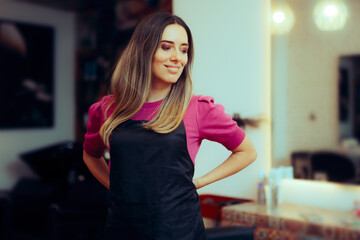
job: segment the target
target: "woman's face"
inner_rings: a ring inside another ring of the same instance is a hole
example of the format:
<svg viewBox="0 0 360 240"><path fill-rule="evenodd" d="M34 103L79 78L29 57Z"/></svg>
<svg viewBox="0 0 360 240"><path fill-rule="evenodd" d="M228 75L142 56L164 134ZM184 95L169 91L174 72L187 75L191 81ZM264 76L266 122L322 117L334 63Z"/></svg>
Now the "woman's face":
<svg viewBox="0 0 360 240"><path fill-rule="evenodd" d="M177 82L182 73L184 68L187 63L188 59L188 54L187 54L189 47L188 41L188 37L185 29L181 26L177 24L171 24L164 29L162 37L159 45L154 55L152 65L152 82L153 86L167 86Z"/></svg>

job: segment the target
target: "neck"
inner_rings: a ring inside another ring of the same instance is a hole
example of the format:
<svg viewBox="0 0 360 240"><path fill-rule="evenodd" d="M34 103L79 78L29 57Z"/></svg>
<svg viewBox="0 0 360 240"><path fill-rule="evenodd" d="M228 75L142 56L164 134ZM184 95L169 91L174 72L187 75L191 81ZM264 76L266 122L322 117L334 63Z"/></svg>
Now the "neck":
<svg viewBox="0 0 360 240"><path fill-rule="evenodd" d="M170 91L171 87L171 84L167 84L165 85L160 85L162 86L156 85L152 85L148 96L146 100L146 102L153 102L158 101L163 99L167 96Z"/></svg>

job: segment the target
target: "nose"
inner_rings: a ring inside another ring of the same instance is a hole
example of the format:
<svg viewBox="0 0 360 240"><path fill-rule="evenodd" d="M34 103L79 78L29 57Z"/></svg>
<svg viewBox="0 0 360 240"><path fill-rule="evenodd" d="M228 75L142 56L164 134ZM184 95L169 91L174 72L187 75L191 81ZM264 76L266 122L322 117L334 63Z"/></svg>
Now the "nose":
<svg viewBox="0 0 360 240"><path fill-rule="evenodd" d="M176 50L172 52L171 59L173 61L180 61L181 57L181 54L179 50Z"/></svg>

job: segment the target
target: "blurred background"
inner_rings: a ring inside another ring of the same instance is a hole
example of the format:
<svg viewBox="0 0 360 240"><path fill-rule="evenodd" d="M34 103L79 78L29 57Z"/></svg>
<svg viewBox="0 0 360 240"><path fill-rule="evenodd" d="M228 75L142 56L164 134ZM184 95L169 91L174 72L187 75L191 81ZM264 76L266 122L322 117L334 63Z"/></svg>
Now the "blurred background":
<svg viewBox="0 0 360 240"><path fill-rule="evenodd" d="M1 63L0 71L1 93L1 108L5 110L0 116L1 146L1 188L11 188L18 178L24 175L33 175L18 159L19 153L64 141L83 141L83 137L86 130L88 107L107 93L107 89L113 65L129 40L137 22L146 15L157 11L172 12L172 5L171 1L38 1L1 1L0 29Z"/></svg>
<svg viewBox="0 0 360 240"><path fill-rule="evenodd" d="M291 169L286 178L310 180L311 186L296 182L297 193L283 191L282 201L313 206L323 206L344 210L353 210L354 200L359 199L360 167L360 67L360 30L357 26L360 16L360 0L227 0L223 1L207 0L0 0L0 156L0 180L2 236L14 239L99 239L105 216L107 192L91 176L82 162L82 143L88 119L87 111L90 105L108 93L108 86L114 64L129 40L138 21L149 14L159 11L173 13L182 17L192 30L195 50L195 59L193 71L194 94L214 96L215 102L224 105L226 112L236 118L251 119L259 124L241 124L258 151L258 159L242 172L199 190L200 196L224 196L226 201L245 202L259 200L258 183L269 179L275 169ZM216 143L204 141L196 159L195 178L203 175L221 163L230 153ZM333 201L324 200L327 193L332 193ZM42 225L30 219L35 215ZM331 185L325 188L322 183Z"/></svg>

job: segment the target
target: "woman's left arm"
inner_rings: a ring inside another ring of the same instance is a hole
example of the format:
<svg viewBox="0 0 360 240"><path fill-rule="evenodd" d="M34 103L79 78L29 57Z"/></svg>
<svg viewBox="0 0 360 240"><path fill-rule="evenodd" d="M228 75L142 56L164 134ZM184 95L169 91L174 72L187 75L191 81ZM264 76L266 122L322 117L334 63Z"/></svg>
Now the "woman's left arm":
<svg viewBox="0 0 360 240"><path fill-rule="evenodd" d="M240 171L245 168L253 162L254 162L257 157L256 151L252 143L246 135L242 143L238 147L233 150L231 155L221 164L217 167L205 175L197 179L193 180L196 187L198 189L207 185L232 175Z"/></svg>

